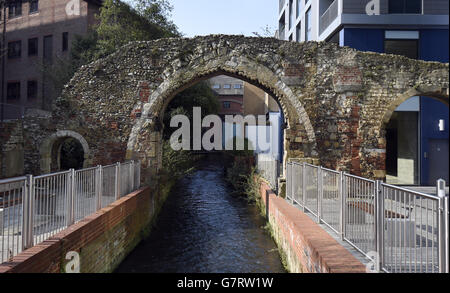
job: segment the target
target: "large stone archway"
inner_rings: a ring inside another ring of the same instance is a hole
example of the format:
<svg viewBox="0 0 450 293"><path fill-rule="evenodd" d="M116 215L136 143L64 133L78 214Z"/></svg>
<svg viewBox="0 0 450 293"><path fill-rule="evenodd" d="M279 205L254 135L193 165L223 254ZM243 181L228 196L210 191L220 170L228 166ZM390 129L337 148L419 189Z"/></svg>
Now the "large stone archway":
<svg viewBox="0 0 450 293"><path fill-rule="evenodd" d="M448 102L448 64L413 60L398 56L363 52L329 43L306 42L300 43L282 41L271 38L252 38L240 36L213 35L193 38L175 38L144 42L131 43L119 49L114 54L83 67L79 70L55 103L51 117L40 121L33 119L29 128L26 156L33 158L38 156L42 139L61 129L72 130L83 136L89 145L91 164L107 164L128 159L140 159L146 169L156 170L160 162L161 121L166 106L177 93L199 81L218 74L226 74L242 79L263 89L277 99L286 117L285 142L285 159L293 158L374 178L383 178L382 154L385 146L381 122L401 96L411 90L439 92L442 100ZM28 166L28 170L33 172L33 166Z"/></svg>

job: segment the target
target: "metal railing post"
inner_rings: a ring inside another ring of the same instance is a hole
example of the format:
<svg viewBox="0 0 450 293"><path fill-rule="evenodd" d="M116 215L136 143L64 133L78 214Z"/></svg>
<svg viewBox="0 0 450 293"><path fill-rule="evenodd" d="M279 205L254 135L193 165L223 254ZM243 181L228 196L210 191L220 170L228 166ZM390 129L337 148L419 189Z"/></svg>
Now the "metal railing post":
<svg viewBox="0 0 450 293"><path fill-rule="evenodd" d="M319 224L321 223L322 211L323 183L323 171L321 166L320 166L317 171L317 187L318 185L317 192L317 221Z"/></svg>
<svg viewBox="0 0 450 293"><path fill-rule="evenodd" d="M75 171L74 169L70 169L69 178L69 191L68 202L67 217L68 221L67 226L73 225L75 222L75 183L76 185L75 178Z"/></svg>
<svg viewBox="0 0 450 293"><path fill-rule="evenodd" d="M345 236L345 221L346 223L345 214L345 204L344 185L344 173L345 172L341 171L339 176L339 190L340 210L340 227L341 239L344 240Z"/></svg>
<svg viewBox="0 0 450 293"><path fill-rule="evenodd" d="M34 180L32 175L27 175L27 178L24 187L22 199L22 251L33 246L33 219L34 185Z"/></svg>
<svg viewBox="0 0 450 293"><path fill-rule="evenodd" d="M303 169L302 176L302 185L303 203L303 212L307 211L306 210L306 195L307 197L306 188L306 176L307 178L306 171L306 165L303 161L302 168Z"/></svg>
<svg viewBox="0 0 450 293"><path fill-rule="evenodd" d="M289 190L291 202L292 206L294 203L294 198L293 193L294 195L293 189L294 183L293 168L294 166L291 161L291 164L287 167L289 167L289 177L290 183Z"/></svg>
<svg viewBox="0 0 450 293"><path fill-rule="evenodd" d="M383 266L384 260L384 217L385 219L384 210L384 196L381 181L377 179L375 189L375 197L374 201L375 205L374 211L375 215L375 232L376 250L378 259L376 261L376 271L381 272Z"/></svg>
<svg viewBox="0 0 450 293"><path fill-rule="evenodd" d="M116 165L115 170L115 200L117 200L119 199L121 195L120 188L120 172L120 163L119 161Z"/></svg>
<svg viewBox="0 0 450 293"><path fill-rule="evenodd" d="M95 174L95 179L96 185L95 183L96 190L95 194L96 196L96 211L100 210L102 207L102 201L101 203L102 195L102 189L103 177L103 173L102 166L98 165Z"/></svg>
<svg viewBox="0 0 450 293"><path fill-rule="evenodd" d="M448 273L448 212L448 207L446 204L447 201L445 191L445 182L442 178L437 181L437 194L439 198L439 204L438 227L438 232L439 266L439 273Z"/></svg>

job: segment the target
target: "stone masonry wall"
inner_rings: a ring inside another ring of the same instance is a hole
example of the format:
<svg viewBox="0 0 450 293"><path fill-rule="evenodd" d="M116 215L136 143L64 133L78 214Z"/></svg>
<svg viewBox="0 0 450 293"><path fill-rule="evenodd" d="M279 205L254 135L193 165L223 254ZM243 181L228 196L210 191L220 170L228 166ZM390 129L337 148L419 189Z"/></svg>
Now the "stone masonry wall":
<svg viewBox="0 0 450 293"><path fill-rule="evenodd" d="M25 122L25 158L32 158L32 164L25 166L28 172L36 173L42 169L34 158L40 158L40 147L45 139L58 131L70 130L80 135L86 140L90 150L89 157L91 165L111 163L128 159L140 159L149 174L158 170L161 164L161 134L163 130L161 121L166 106L177 93L199 81L221 74L237 77L263 89L278 100L284 113L287 125L284 137L285 159L293 158L331 168L343 170L372 178L383 179L385 175L385 125L396 106L413 95L430 96L439 99L448 105L448 64L420 61L398 56L363 52L329 43L308 42L304 43L285 42L271 38L256 38L237 36L213 35L193 38L175 38L144 42L131 43L119 49L112 55L81 68L68 85L60 98L55 102L51 117L35 118L31 127Z"/></svg>

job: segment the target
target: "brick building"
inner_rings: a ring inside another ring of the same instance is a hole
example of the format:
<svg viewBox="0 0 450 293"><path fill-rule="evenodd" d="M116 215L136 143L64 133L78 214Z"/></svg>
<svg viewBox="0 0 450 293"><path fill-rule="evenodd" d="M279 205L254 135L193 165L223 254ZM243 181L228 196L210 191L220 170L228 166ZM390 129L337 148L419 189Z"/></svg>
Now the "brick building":
<svg viewBox="0 0 450 293"><path fill-rule="evenodd" d="M55 97L49 84L44 78L43 69L44 64L51 64L58 58L64 58L68 56L71 49L71 43L76 35L84 35L96 21L95 16L98 12L103 0L16 0L7 2L7 6L2 10L1 27L6 19L5 54L4 58L5 64L3 80L4 84L3 89L2 101L4 108L4 119L10 119L21 118L26 108L48 109L51 102Z"/></svg>

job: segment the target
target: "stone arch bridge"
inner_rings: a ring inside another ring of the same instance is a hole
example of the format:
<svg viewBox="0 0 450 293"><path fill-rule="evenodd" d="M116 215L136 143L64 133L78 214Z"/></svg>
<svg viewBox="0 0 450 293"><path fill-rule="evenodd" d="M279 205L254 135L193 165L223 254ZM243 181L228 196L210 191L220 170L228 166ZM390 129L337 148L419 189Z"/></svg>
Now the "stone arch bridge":
<svg viewBox="0 0 450 293"><path fill-rule="evenodd" d="M82 141L87 165L107 164L128 159L142 160L144 171L153 172L161 165L161 149L162 119L166 106L176 94L198 82L216 75L223 74L239 78L259 87L274 97L281 106L287 127L284 131L285 160L291 158L351 172L355 174L380 179L385 177L385 126L396 107L409 98L416 95L429 96L440 100L448 106L449 100L449 64L413 60L400 56L363 52L329 43L308 42L300 43L282 41L271 38L258 38L238 36L211 35L203 37L162 39L153 41L131 43L117 50L114 54L83 67L78 71L54 104L52 114L46 117L28 117L25 122L25 171L35 174L49 172L55 164L54 149L65 134Z"/></svg>

